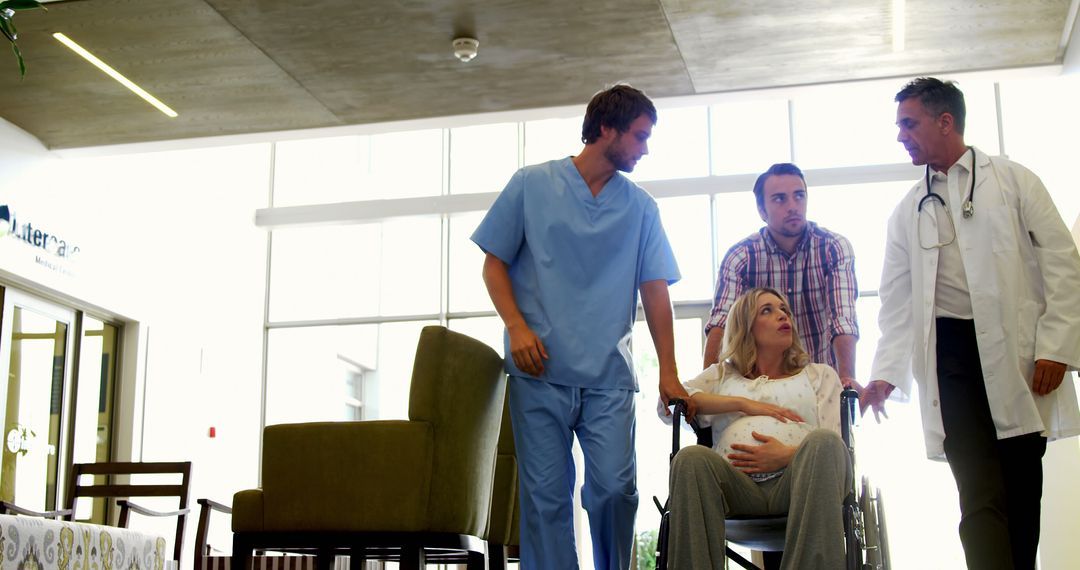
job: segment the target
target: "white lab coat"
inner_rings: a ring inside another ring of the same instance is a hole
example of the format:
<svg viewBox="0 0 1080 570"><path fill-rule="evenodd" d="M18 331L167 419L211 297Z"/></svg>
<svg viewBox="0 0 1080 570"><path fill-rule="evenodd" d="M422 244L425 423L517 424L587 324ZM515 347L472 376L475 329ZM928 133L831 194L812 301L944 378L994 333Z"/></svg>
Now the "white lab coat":
<svg viewBox="0 0 1080 570"><path fill-rule="evenodd" d="M976 149L975 216L964 220L956 200L949 200L971 297L978 348L989 403L999 439L1037 432L1054 439L1080 434L1080 417L1074 385L1069 372L1059 388L1047 396L1036 396L1030 389L1036 358L1063 362L1072 369L1080 368L1080 257L1070 234L1040 179L1024 167L1002 158L992 158ZM871 379L883 379L899 388L905 396L911 393L911 376L918 382L925 441L929 458L944 458L942 423L936 374L936 332L934 306L938 249L924 250L919 243L916 205L926 193L925 181L920 181L903 199L890 217L880 292L879 325L882 333L873 364Z"/></svg>

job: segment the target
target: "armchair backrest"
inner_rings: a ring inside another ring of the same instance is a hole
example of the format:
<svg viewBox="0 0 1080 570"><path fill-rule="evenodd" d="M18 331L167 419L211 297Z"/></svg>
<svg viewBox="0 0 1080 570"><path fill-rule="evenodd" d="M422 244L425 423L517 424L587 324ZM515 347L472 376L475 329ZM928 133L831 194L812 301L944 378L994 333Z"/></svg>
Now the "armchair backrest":
<svg viewBox="0 0 1080 570"><path fill-rule="evenodd" d="M489 543L503 545L518 545L520 541L517 526L519 515L518 484L517 479L518 471L512 426L508 402L505 402L502 423L498 442L493 489L490 521L487 535Z"/></svg>
<svg viewBox="0 0 1080 570"><path fill-rule="evenodd" d="M461 519L462 513L469 513L469 523L478 537L485 534L489 514L496 445L499 438L506 387L502 358L490 347L474 339L439 326L429 326L422 330L415 359L409 401L409 419L430 422L433 427L435 444L428 510L432 532L452 529L451 521Z"/></svg>

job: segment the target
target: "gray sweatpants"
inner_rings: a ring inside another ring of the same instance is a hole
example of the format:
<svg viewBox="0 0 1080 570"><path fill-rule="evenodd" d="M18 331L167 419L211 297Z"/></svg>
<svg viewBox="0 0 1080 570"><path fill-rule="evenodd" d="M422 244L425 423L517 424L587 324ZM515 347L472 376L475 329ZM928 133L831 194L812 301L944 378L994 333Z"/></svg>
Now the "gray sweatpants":
<svg viewBox="0 0 1080 570"><path fill-rule="evenodd" d="M724 569L725 515L780 515L788 513L782 569L833 569L844 568L845 550L842 516L842 501L848 489L852 488L852 470L848 453L842 440L835 432L817 428L806 437L782 476L758 484L711 449L701 446L684 447L675 457L670 471L670 527L668 547L669 566L672 570L709 568L720 570Z"/></svg>

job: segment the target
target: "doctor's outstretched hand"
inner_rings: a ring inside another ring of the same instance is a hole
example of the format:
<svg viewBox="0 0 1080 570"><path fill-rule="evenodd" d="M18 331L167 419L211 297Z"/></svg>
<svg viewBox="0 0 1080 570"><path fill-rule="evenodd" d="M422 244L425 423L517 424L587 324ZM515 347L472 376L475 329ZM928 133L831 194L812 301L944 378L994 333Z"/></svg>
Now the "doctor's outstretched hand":
<svg viewBox="0 0 1080 570"><path fill-rule="evenodd" d="M1066 365L1055 361L1043 359L1040 359L1035 361L1035 368L1033 377L1032 388L1035 393L1039 395L1046 395L1052 392L1059 387L1063 380L1066 370Z"/></svg>
<svg viewBox="0 0 1080 570"><path fill-rule="evenodd" d="M880 423L882 414L885 418L889 418L884 407L884 403L895 387L895 386L883 380L873 380L862 390L859 397L860 403L860 415L864 415L867 408L872 407L876 421Z"/></svg>

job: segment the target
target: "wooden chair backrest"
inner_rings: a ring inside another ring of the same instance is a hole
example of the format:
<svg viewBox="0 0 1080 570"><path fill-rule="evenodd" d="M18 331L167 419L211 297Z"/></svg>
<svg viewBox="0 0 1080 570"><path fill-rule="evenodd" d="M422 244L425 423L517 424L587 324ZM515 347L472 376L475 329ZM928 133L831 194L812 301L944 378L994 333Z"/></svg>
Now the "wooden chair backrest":
<svg viewBox="0 0 1080 570"><path fill-rule="evenodd" d="M81 497L115 499L124 499L144 497L178 497L178 509L170 513L155 513L156 515L177 517L177 525L174 543L174 561L180 563L187 520L191 473L191 462L99 462L101 463L74 463L68 487L66 508L71 510L68 520L74 520L76 500ZM180 476L180 482L169 484L117 482L117 478L145 474L172 474ZM126 528L130 504L122 500L118 526ZM105 475L105 482L99 483L94 476ZM92 476L83 481L84 475ZM144 511L135 506L138 512Z"/></svg>

